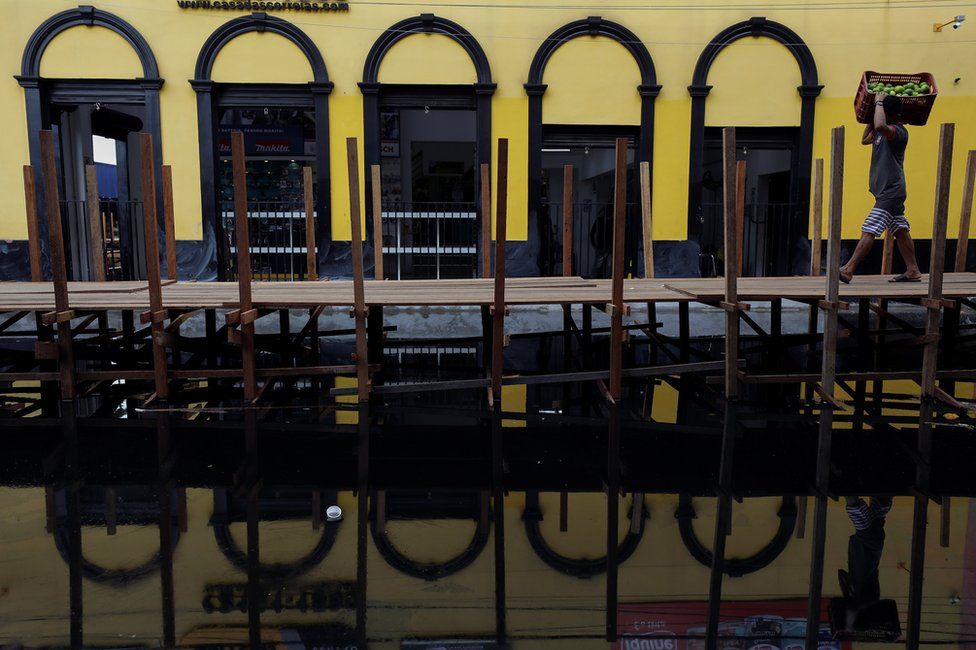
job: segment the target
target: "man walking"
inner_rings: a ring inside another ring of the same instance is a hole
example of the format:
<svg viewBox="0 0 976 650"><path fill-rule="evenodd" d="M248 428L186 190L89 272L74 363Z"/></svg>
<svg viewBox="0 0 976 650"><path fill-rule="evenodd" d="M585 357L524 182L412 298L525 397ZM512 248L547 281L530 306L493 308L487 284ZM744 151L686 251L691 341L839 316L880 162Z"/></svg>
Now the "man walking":
<svg viewBox="0 0 976 650"><path fill-rule="evenodd" d="M881 236L886 229L894 237L906 265L906 271L890 280L894 282L919 282L921 277L915 254L914 243L910 235L904 205L907 195L903 166L905 150L908 142L908 131L900 121L902 103L899 98L880 92L876 95L873 121L865 127L861 144L873 146L870 170L870 190L875 198L875 204L862 226L862 235L851 257L840 270L840 280L846 284L851 281L858 265L870 251L876 238Z"/></svg>

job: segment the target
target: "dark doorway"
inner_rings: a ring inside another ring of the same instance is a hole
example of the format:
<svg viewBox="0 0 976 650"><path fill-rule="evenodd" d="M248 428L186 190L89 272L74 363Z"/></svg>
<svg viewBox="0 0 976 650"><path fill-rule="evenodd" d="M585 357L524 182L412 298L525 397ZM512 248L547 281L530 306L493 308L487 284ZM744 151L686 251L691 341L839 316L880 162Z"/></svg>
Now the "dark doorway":
<svg viewBox="0 0 976 650"><path fill-rule="evenodd" d="M625 250L626 273L635 273L640 237L640 217L637 200L638 191L634 169L634 156L638 127L589 127L549 125L543 127L542 164L542 231L540 256L543 275L557 275L561 273L564 165L573 165L573 273L586 278L608 278L611 274L615 147L617 137L628 138L628 190Z"/></svg>
<svg viewBox="0 0 976 650"><path fill-rule="evenodd" d="M383 86L380 95L375 157L379 162L381 173L381 195L385 277L392 279L425 278L468 278L477 276L480 214L479 204L478 129L477 111L473 94L457 96L438 87L430 89L409 89Z"/></svg>
<svg viewBox="0 0 976 650"><path fill-rule="evenodd" d="M50 127L55 133L55 150L62 219L69 279L76 280L90 280L96 278L94 264L103 264L107 280L131 280L145 277L146 268L141 188L141 158L139 152L138 133L143 130L144 107L130 104L104 104L95 102L74 104L52 103L50 113ZM93 164L96 169L99 213L94 220L88 216L89 207L85 168ZM92 242L95 237L101 238L105 254L102 260L91 259Z"/></svg>
<svg viewBox="0 0 976 650"><path fill-rule="evenodd" d="M790 275L793 268L795 239L805 234L806 203L800 200L801 189L797 181L797 148L800 129L796 127L744 127L736 129L737 159L746 161L746 193L744 223L743 276ZM723 177L721 128L709 126L706 130L702 178L702 276L714 276L724 273L725 257L723 247Z"/></svg>

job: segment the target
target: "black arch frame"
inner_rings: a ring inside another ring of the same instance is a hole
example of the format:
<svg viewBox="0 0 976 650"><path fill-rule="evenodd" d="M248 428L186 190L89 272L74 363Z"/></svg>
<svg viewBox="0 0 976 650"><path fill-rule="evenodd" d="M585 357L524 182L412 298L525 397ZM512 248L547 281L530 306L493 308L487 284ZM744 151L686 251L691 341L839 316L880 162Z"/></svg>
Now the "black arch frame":
<svg viewBox="0 0 976 650"><path fill-rule="evenodd" d="M542 102L547 86L543 80L546 66L557 49L569 41L582 36L604 36L617 42L632 55L639 68L641 81L637 88L641 101L640 121L635 149L635 163L648 162L653 170L654 102L662 87L657 83L655 67L649 52L637 35L622 25L598 16L590 16L585 19L570 22L557 29L545 39L533 58L524 88L529 99L528 116L528 188L529 204L528 245L531 250L539 250L543 235L540 217L542 208L541 193L541 182L542 172L541 151L543 141Z"/></svg>
<svg viewBox="0 0 976 650"><path fill-rule="evenodd" d="M712 87L707 82L708 72L721 51L733 43L745 37L766 37L774 40L785 46L792 54L801 72L801 85L796 88L801 97L800 131L797 152L797 177L794 182L799 191L797 196L801 214L808 215L805 187L809 187L811 174L815 109L815 101L824 86L819 84L817 67L811 51L799 35L785 25L759 16L731 25L714 37L702 51L696 64L692 82L687 88L692 98L690 142L688 220L688 237L700 241L702 236L702 194L701 173L704 155L705 123L705 103ZM799 232L806 232L806 220L804 219Z"/></svg>
<svg viewBox="0 0 976 650"><path fill-rule="evenodd" d="M193 80L189 82L197 97L199 144L200 149L202 213L205 239L211 231L217 243L218 277L222 280L228 265L219 259L223 248L223 228L219 216L216 178L219 157L215 145L217 109L221 96L232 93L236 100L256 101L273 96L276 105L312 106L315 113L316 171L319 187L315 197L317 258L321 276L322 263L331 248L331 183L329 141L329 109L328 98L333 89L322 55L307 34L291 22L259 12L230 20L217 28L206 40L197 58ZM226 84L215 82L211 78L214 63L221 50L234 38L250 32L278 34L296 45L310 63L313 79L305 85L264 83Z"/></svg>
<svg viewBox="0 0 976 650"><path fill-rule="evenodd" d="M450 90L455 97L473 92L476 115L476 139L477 159L478 165L491 163L491 100L496 88L485 51L469 31L457 23L433 14L421 14L397 22L382 33L372 46L365 60L362 82L358 84L363 97L364 139L364 170L375 164L380 164L379 147L379 119L381 95L394 92L401 96L415 96L421 105L430 92ZM405 87L398 84L383 84L378 81L379 70L383 59L393 46L401 40L414 34L438 34L449 37L460 45L470 57L476 72L476 82L472 85L412 85ZM371 178L369 173L363 173L364 183L367 198L371 192ZM480 177L476 173L476 203L480 206ZM372 231L371 220L367 220L367 235ZM482 241L481 251L487 250ZM372 241L368 235L365 241Z"/></svg>
<svg viewBox="0 0 976 650"><path fill-rule="evenodd" d="M36 204L39 216L40 242L43 257L48 258L47 228L44 192L44 178L40 155L40 132L50 118L49 106L51 94L56 91L60 101L79 103L90 103L94 101L109 101L114 98L126 101L140 100L145 106L144 130L150 134L153 141L157 186L161 186L162 153L159 98L159 91L163 83L155 57L149 44L137 29L119 16L90 6L80 6L57 13L39 25L28 40L22 57L21 72L14 77L24 89L30 162L33 168L37 185ZM129 80L107 79L47 79L40 75L41 60L49 44L63 32L77 26L96 26L106 28L122 37L135 51L141 63L143 76ZM163 197L160 192L157 201L157 211L161 214ZM159 246L165 247L164 239Z"/></svg>

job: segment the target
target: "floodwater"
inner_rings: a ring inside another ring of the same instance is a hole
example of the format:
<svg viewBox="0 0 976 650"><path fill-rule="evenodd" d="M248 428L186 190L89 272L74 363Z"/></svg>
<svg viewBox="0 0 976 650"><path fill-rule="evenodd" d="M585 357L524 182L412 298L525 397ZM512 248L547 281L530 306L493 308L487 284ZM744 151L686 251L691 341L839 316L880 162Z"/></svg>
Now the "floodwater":
<svg viewBox="0 0 976 650"><path fill-rule="evenodd" d="M913 614L922 644L959 645L976 642L976 485L976 415L919 399L918 386L910 381L845 382L837 387L843 406L828 415L800 383L753 385L731 406L714 380L702 375L631 378L617 407L608 404L596 381L507 385L496 413L488 409L485 388L387 393L364 404L329 390L354 386L352 378L282 382L255 407L243 407L232 385L187 386L176 403L143 405L145 396L118 384L109 397L85 398L39 417L23 418L7 407L0 421L0 647L265 647L298 648L599 648L697 650L706 648L715 541L725 544L716 622L717 646L731 650L792 650L803 646L807 631L812 564L823 559L819 649L852 648L870 638L901 644L909 640ZM484 354L478 337L421 341L389 337L377 387L484 377ZM506 372L523 375L605 367L605 346L581 353L564 335L514 335L506 354ZM719 356L721 340L699 340L691 351L664 350L634 336L625 367ZM749 363L770 373L811 363L802 347L782 356L757 339ZM324 359L348 358L350 340L323 340ZM840 367L858 367L857 341L842 349ZM826 431L831 447L818 490L818 459ZM973 383L957 382L946 389L972 403ZM6 389L5 403L28 400L31 388ZM885 361L892 367L918 367L911 353ZM725 503L730 523L716 529ZM846 598L838 570L848 571ZM617 544L608 561L608 537Z"/></svg>

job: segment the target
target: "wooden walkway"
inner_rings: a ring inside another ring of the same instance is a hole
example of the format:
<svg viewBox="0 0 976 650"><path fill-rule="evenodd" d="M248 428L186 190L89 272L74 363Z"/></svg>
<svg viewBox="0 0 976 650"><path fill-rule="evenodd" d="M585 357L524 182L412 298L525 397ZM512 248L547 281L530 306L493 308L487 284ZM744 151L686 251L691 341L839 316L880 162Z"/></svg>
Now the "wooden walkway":
<svg viewBox="0 0 976 650"><path fill-rule="evenodd" d="M370 307L425 306L486 306L494 303L494 279L434 280L368 281L364 283L366 305ZM547 277L543 278L510 278L505 281L505 302L510 305L549 305L602 304L611 302L611 280L590 280L577 277ZM353 306L355 301L353 281L307 281L303 282L252 282L253 307L268 309L307 309L322 306ZM724 278L686 279L624 279L623 298L626 303L693 302L709 303L724 300ZM75 311L149 309L148 282L68 282L69 302ZM167 309L187 309L238 308L240 304L238 284L230 282L170 282L162 286L163 307ZM738 285L739 301L760 301L784 299L806 302L821 300L824 295L824 278L812 276L741 278ZM887 276L857 276L852 284L840 286L840 299L870 298L915 301L928 296L928 278L918 283L890 283ZM0 282L0 311L42 311L55 309L54 286L51 282ZM946 298L967 298L976 296L976 273L947 273L942 294Z"/></svg>

